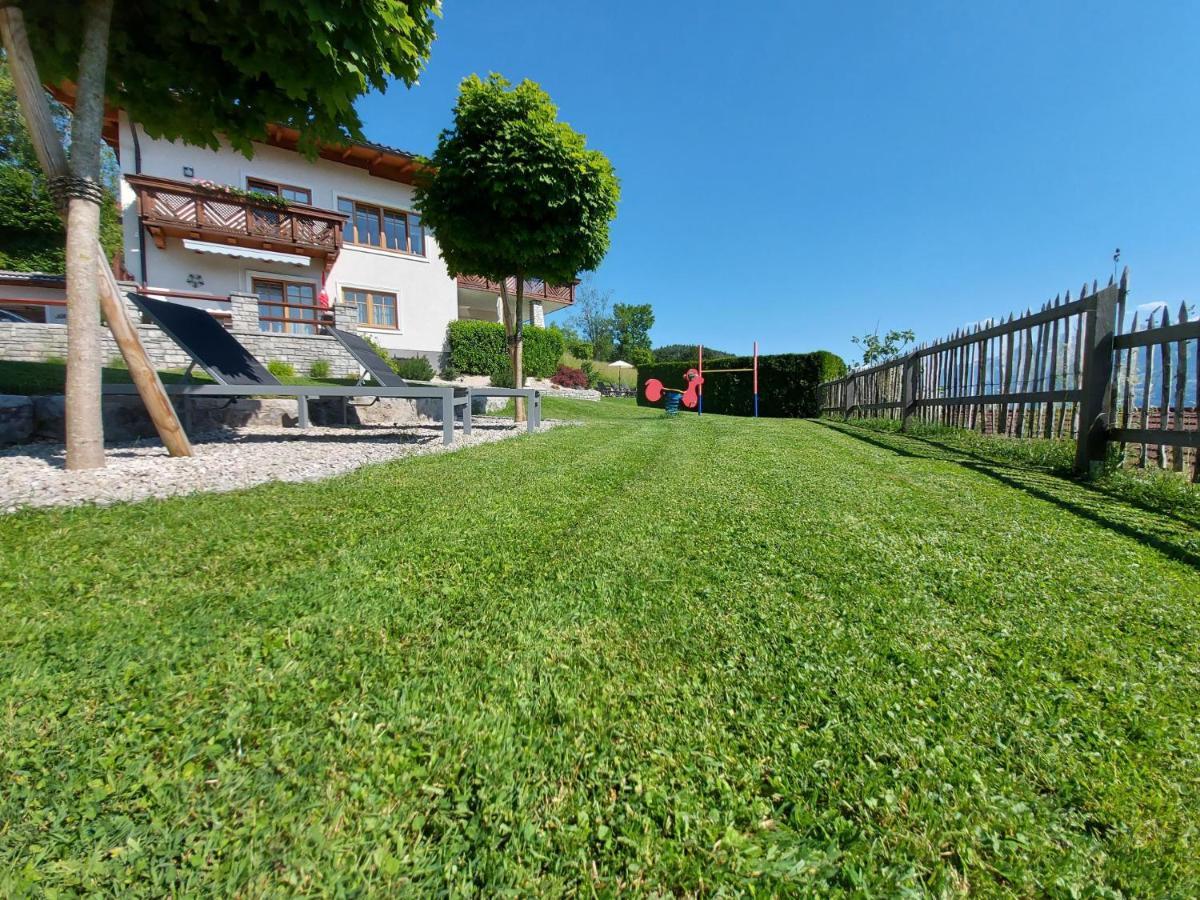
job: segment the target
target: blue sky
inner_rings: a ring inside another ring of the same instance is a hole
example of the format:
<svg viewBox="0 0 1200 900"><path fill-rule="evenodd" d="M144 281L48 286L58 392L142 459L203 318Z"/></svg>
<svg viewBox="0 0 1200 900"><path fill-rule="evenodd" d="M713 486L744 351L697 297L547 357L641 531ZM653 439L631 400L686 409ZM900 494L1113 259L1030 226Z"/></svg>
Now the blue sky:
<svg viewBox="0 0 1200 900"><path fill-rule="evenodd" d="M652 302L656 313L655 343L698 342L741 353L757 338L764 353L828 349L852 357L849 336L876 329L913 328L921 339L937 338L963 324L1013 311L1111 273L1114 247L1131 267L1134 303L1194 301L1200 264L1200 3L930 2L761 3L497 2L447 0L432 58L419 86L367 97L359 104L370 138L427 153L450 117L458 82L472 72L533 79L547 89L568 121L611 158L622 183L622 199L612 233L612 250L594 280L626 302Z"/></svg>

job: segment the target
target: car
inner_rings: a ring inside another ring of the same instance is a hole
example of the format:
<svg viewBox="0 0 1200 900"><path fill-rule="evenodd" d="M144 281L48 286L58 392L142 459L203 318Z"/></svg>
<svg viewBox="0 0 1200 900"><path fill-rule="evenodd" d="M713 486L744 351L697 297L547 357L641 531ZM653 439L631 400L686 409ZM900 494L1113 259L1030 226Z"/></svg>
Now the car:
<svg viewBox="0 0 1200 900"><path fill-rule="evenodd" d="M0 322L17 323L32 323L32 321L14 312L8 310L0 309Z"/></svg>

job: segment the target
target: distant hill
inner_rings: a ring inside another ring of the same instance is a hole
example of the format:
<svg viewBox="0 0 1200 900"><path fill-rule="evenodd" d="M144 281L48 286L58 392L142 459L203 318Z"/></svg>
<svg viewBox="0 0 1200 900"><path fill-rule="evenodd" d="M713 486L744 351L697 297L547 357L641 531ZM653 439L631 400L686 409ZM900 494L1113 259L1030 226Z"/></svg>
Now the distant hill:
<svg viewBox="0 0 1200 900"><path fill-rule="evenodd" d="M656 362L682 361L689 361L697 358L697 346L688 344L671 344L653 348L652 352ZM730 353L705 346L704 350L706 359L715 359L729 357L736 355Z"/></svg>

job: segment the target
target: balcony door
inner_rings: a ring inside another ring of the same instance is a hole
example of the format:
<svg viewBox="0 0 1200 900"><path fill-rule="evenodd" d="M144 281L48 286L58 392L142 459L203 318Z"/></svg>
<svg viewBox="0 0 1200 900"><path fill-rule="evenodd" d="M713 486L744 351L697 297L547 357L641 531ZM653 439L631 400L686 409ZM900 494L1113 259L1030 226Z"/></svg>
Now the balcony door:
<svg viewBox="0 0 1200 900"><path fill-rule="evenodd" d="M260 330L265 332L303 334L317 334L322 312L316 301L316 286L309 282L254 277L251 282L252 290L259 298Z"/></svg>

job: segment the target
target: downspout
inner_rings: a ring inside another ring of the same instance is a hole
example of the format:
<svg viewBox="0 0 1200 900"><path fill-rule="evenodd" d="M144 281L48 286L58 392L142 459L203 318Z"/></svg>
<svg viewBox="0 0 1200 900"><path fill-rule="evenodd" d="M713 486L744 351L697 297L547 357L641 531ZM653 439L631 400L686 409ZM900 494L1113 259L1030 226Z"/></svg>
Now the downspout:
<svg viewBox="0 0 1200 900"><path fill-rule="evenodd" d="M148 271L146 251L145 229L139 215L138 220L138 237L141 285L144 290L148 283ZM134 148L134 158L135 174L142 175L142 162L137 122L130 120L130 125Z"/></svg>

